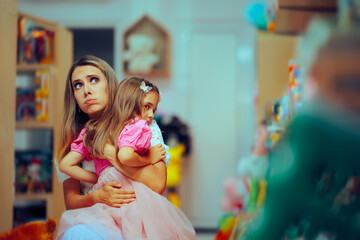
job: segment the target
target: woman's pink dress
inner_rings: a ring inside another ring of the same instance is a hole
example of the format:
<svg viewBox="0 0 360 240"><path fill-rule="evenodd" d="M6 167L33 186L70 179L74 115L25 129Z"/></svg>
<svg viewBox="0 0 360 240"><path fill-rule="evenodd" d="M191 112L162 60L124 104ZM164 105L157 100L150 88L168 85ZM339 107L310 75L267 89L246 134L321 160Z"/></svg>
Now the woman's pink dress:
<svg viewBox="0 0 360 240"><path fill-rule="evenodd" d="M77 224L86 224L106 239L114 239L118 233L119 238L123 237L125 240L146 239L160 240L189 239L195 239L195 231L192 225L183 212L172 204L163 196L153 191L142 183L134 181L122 174L113 167L107 167L101 171L97 184L93 188L96 190L101 188L110 181L116 180L122 184L122 189L134 189L136 196L135 201L119 208L114 208L104 204L98 203L90 207L64 211L60 221L57 239L61 239L66 230ZM136 152L143 152L150 146L151 132L145 120L136 119L134 123L126 126L121 133L118 142L120 147L128 146L134 148ZM81 141L75 141L71 148L75 151L79 152L87 158L91 157L88 151ZM100 169L101 167L96 168L97 160L95 160L95 168ZM81 133L78 139L84 137Z"/></svg>

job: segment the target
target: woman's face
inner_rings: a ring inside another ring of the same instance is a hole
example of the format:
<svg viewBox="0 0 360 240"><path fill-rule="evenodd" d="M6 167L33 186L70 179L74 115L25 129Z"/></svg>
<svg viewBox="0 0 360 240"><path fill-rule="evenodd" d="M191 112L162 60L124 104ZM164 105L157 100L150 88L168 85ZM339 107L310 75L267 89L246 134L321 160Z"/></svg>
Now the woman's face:
<svg viewBox="0 0 360 240"><path fill-rule="evenodd" d="M96 67L89 65L84 66L79 66L73 71L71 79L74 92L74 96L81 110L88 115L90 119L97 119L100 115L108 103L108 82L101 70Z"/></svg>

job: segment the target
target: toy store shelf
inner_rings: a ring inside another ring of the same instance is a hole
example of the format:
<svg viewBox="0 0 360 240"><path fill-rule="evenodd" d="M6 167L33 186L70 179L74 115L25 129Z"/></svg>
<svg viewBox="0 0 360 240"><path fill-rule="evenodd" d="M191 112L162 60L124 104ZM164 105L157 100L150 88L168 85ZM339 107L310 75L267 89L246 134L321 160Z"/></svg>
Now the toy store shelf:
<svg viewBox="0 0 360 240"><path fill-rule="evenodd" d="M46 216L49 217L55 216L54 215L53 202L54 200L53 193L39 193L21 194L17 193L15 196L14 203L14 207L15 205L20 206L26 206L34 204L34 201L45 201L46 212Z"/></svg>
<svg viewBox="0 0 360 240"><path fill-rule="evenodd" d="M30 122L16 122L16 129L52 129L54 127L52 122L51 121L45 122L35 122L28 121Z"/></svg>
<svg viewBox="0 0 360 240"><path fill-rule="evenodd" d="M311 20L316 17L327 18L331 18L336 19L337 15L337 0L301 0L303 1L295 0L278 0L279 8L276 12L275 27L274 32L278 34L302 34L306 29Z"/></svg>
<svg viewBox="0 0 360 240"><path fill-rule="evenodd" d="M54 68L54 65L52 64L18 64L17 67L17 71L35 71L41 69L47 69Z"/></svg>
<svg viewBox="0 0 360 240"><path fill-rule="evenodd" d="M316 17L334 19L336 18L336 12L332 11L322 11L304 10L282 9L278 9L276 13L275 27L274 32L278 34L303 34L311 20Z"/></svg>
<svg viewBox="0 0 360 240"><path fill-rule="evenodd" d="M295 0L279 0L278 2L279 8L297 9L316 10L336 10L337 8L337 1L335 0L301 0L303 1Z"/></svg>
<svg viewBox="0 0 360 240"><path fill-rule="evenodd" d="M53 197L52 193L33 193L29 194L25 193L24 194L18 193L15 196L15 200L39 200L52 201Z"/></svg>

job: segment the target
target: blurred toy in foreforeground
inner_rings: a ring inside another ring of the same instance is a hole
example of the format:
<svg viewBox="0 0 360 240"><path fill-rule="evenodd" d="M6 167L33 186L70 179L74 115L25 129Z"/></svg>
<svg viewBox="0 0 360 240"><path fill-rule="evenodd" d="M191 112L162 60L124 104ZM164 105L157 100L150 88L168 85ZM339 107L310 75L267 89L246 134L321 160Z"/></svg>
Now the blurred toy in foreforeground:
<svg viewBox="0 0 360 240"><path fill-rule="evenodd" d="M263 210L259 218L254 218L246 239L256 240L263 239L360 239L360 223L358 219L360 206L360 192L358 186L360 175L360 125L360 70L359 66L360 58L360 33L358 29L347 30L334 28L326 42L319 50L308 72L316 83L316 90L312 99L302 111L293 119L276 146L269 154L269 173L266 180L268 184L267 195Z"/></svg>
<svg viewBox="0 0 360 240"><path fill-rule="evenodd" d="M236 170L236 176L225 180L224 183L224 197L221 203L221 207L225 214L219 219L219 229L215 238L217 240L226 240L235 235L239 235L239 232L235 233L234 227L242 223L246 223L261 207L265 199L266 191L266 185L265 178L268 167L268 161L267 156L268 150L266 146L266 142L268 134L267 128L264 121L257 128L255 140L255 144L249 156L243 158L238 162Z"/></svg>

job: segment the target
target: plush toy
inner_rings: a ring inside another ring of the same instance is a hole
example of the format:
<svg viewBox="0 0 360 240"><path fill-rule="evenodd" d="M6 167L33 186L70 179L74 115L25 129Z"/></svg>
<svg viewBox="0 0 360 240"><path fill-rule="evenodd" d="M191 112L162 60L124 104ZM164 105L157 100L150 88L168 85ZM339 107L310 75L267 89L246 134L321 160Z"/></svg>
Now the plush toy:
<svg viewBox="0 0 360 240"><path fill-rule="evenodd" d="M158 122L160 129L162 129L163 133L163 137L166 144L170 147L175 147L178 143L182 143L185 147L185 152L184 150L183 156L187 156L190 153L191 149L191 139L188 126L180 120L177 116L173 116L168 123L163 123L165 122L161 117L159 121Z"/></svg>
<svg viewBox="0 0 360 240"><path fill-rule="evenodd" d="M150 37L146 35L142 34L137 34L133 33L128 37L127 42L129 49L125 52L124 57L125 60L128 61L128 70L133 73L147 74L151 72L153 68L154 64L155 64L159 61L159 57L154 53L153 54L155 44L154 40Z"/></svg>
<svg viewBox="0 0 360 240"><path fill-rule="evenodd" d="M180 143L174 147L169 149L169 152L171 156L170 162L168 166L167 181L167 186L169 191L168 200L173 203L173 204L179 208L181 206L179 197L176 193L176 187L180 184L181 178L181 163L183 154L185 150L185 146L184 145Z"/></svg>
<svg viewBox="0 0 360 240"><path fill-rule="evenodd" d="M167 186L170 187L175 187L180 184L181 178L181 163L183 154L185 150L185 146L184 145L180 143L174 147L169 148L169 152L171 156L170 162L168 166L167 182Z"/></svg>
<svg viewBox="0 0 360 240"><path fill-rule="evenodd" d="M46 222L42 221L35 221L24 224L14 228L6 232L0 234L0 240L20 240L18 239L25 240L50 240L54 239L53 234L56 228L56 222L53 218L48 218Z"/></svg>
<svg viewBox="0 0 360 240"><path fill-rule="evenodd" d="M183 157L190 153L190 135L188 131L188 127L177 117L173 116L168 124L164 124L161 118L157 120L160 128L163 130L163 134L164 142L170 147L169 152L171 156L170 162L167 169L167 184L166 193L168 200L172 203L177 207L180 208L181 204L180 198L177 193L177 189L180 183L181 179L181 164Z"/></svg>
<svg viewBox="0 0 360 240"><path fill-rule="evenodd" d="M246 178L239 179L241 178L229 178L225 180L223 185L224 193L224 197L221 202L221 207L224 212L229 213L236 213L238 212L245 207L249 197L250 189L250 179L245 177Z"/></svg>
<svg viewBox="0 0 360 240"><path fill-rule="evenodd" d="M359 118L350 118L356 115L348 115L344 112L337 113L333 110L329 110L328 103L317 106L313 101L312 106L308 106L310 110L304 111L293 119L279 142L269 155L269 175L267 179L268 187L268 193L261 213L254 222L254 226L249 229L249 234L246 239L286 239L294 229L298 229L296 235L296 239L324 239L319 237L328 233L336 237L326 239L360 239L360 223L359 219L360 199L360 192L358 186L360 163L358 159L360 155L360 133Z"/></svg>
<svg viewBox="0 0 360 240"><path fill-rule="evenodd" d="M217 240L229 240L236 221L236 217L235 214L231 213L226 213L220 218L219 223L219 230L216 235L214 239Z"/></svg>
<svg viewBox="0 0 360 240"><path fill-rule="evenodd" d="M44 191L44 187L42 183L41 174L40 175L42 165L41 161L36 157L33 157L31 160L29 165L27 169L28 179L28 192L42 192Z"/></svg>
<svg viewBox="0 0 360 240"><path fill-rule="evenodd" d="M272 3L268 4L261 2L254 2L247 4L244 10L244 16L245 20L246 20L257 27L258 29L263 30L273 31L275 26L274 24L276 4Z"/></svg>

